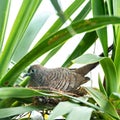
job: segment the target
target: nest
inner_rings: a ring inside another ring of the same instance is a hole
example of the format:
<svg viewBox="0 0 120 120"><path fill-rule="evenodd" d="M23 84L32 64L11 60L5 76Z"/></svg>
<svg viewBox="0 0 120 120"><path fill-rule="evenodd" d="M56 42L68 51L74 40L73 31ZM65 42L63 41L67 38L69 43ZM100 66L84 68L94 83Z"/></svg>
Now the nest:
<svg viewBox="0 0 120 120"><path fill-rule="evenodd" d="M49 107L54 107L60 102L66 101L70 99L69 98L63 95L66 95L76 97L81 97L86 95L87 93L87 92L84 87L80 87L76 90L72 91L67 91L67 92L65 91L57 90L53 88L43 87L29 87L32 89L43 91L47 92L48 93L53 95L49 96L41 96L41 97L39 96L33 97L33 105L38 106L42 106L40 105L45 106L48 108Z"/></svg>

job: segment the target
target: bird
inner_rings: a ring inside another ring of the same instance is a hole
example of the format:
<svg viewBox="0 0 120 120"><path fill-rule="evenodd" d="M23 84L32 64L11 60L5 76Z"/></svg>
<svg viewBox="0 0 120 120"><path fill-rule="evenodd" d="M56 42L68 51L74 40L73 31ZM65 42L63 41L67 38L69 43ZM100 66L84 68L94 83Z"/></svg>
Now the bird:
<svg viewBox="0 0 120 120"><path fill-rule="evenodd" d="M76 88L77 90L79 86L89 81L89 78L88 77L84 77L83 74L79 74L78 71L76 73L75 70L71 69L63 68L64 67L56 68L47 68L40 65L35 64L37 65L32 65L29 69L26 75L26 76L30 76L29 87L46 87L55 89L69 92L75 90Z"/></svg>
<svg viewBox="0 0 120 120"><path fill-rule="evenodd" d="M37 64L33 65L29 68L27 73L23 76L30 76L30 81L29 79L28 87L39 88L45 87L46 88L51 88L56 90L60 90L61 91L74 93L80 89L81 85L89 81L90 79L85 75L89 72L99 64L98 62L95 63L86 65L80 68L75 68L73 69L61 67L57 68L47 68L41 65ZM112 48L113 47L109 47L108 51L110 51ZM102 56L103 56L103 53L99 55Z"/></svg>

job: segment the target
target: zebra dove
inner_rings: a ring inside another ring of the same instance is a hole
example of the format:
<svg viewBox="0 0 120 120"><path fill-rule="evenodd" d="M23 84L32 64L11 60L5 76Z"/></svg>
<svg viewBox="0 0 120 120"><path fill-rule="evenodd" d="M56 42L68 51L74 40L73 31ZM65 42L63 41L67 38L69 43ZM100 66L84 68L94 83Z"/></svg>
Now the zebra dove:
<svg viewBox="0 0 120 120"><path fill-rule="evenodd" d="M72 70L65 68L59 68L49 69L44 67L40 65L34 65L30 67L27 74L26 75L31 77L31 78L29 82L29 87L46 87L55 89L63 91L68 91L68 92L72 91L76 89L78 89L78 86L79 88L81 84L86 83L89 79L80 74L76 72L74 71L76 70Z"/></svg>
<svg viewBox="0 0 120 120"><path fill-rule="evenodd" d="M89 78L84 76L87 74L87 73L98 65L98 61L97 63L90 64L82 67L80 68L75 69L61 68L63 67L59 68L49 69L44 67L40 65L34 65L30 67L26 75L25 73L25 76L30 76L29 87L39 87L37 88L42 87L52 88L54 89L63 91L68 92L72 92L72 93L78 89L79 89L81 85L89 81ZM113 48L111 47L107 50L109 51ZM102 54L99 56L103 56L103 52Z"/></svg>

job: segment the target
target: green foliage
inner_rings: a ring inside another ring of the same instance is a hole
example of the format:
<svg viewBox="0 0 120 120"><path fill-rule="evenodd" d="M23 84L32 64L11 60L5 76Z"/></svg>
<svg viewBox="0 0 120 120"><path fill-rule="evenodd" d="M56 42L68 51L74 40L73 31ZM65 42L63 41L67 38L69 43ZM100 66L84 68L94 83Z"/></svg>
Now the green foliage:
<svg viewBox="0 0 120 120"><path fill-rule="evenodd" d="M42 12L40 8L43 1L39 0L23 0L23 1L8 37L6 41L5 37L7 30L7 26L9 19L9 13L11 5L11 0L1 0L0 3L0 69L0 118L5 118L14 116L26 112L34 110L40 110L46 108L46 106L42 105L38 108L31 105L32 101L32 97L38 96L42 96L50 97L58 99L64 97L69 101L64 102L60 102L53 110L48 120L52 120L59 116L64 116L68 120L80 120L78 119L85 120L96 119L105 120L111 120L120 119L119 115L120 103L120 65L120 16L120 7L120 0L98 0L96 3L96 0L87 1L83 0L76 0L69 5L67 9L63 11L61 6L58 1L51 0L51 3L55 9L57 13L58 17L49 28L46 28L46 32L41 36L43 37L38 37L38 40L35 45L33 44L35 39L38 34L42 29L47 20L49 21L50 14L46 14ZM57 92L52 92L40 90L34 90L29 88L15 87L15 85L21 86L25 87L29 78L25 79L21 78L21 74L23 74L28 66L34 62L39 58L46 53L49 55L45 57L41 63L41 64L45 65L60 49L68 41L69 41L74 35L84 33L84 36L79 40L78 45L74 49L69 56L64 62L62 66L64 67L68 67L75 63L80 64L88 64L96 62L100 62L105 76L104 84L100 81L102 81L99 73L98 83L99 81L99 88L95 89L86 87L86 89L90 95L86 97L88 98L80 97L80 98L65 94ZM95 55L89 54L84 54L94 43L99 40L102 47L105 57L99 57ZM108 36L110 36L106 29L110 23L113 29L113 33L111 33L114 37L112 43L114 47L112 51L112 58L108 57L108 46L109 42ZM85 19L89 14L92 9L93 18ZM74 18L72 18L73 14L82 6L81 8ZM65 25L66 21L70 21L70 25ZM27 103L26 107L24 103ZM83 7L83 2L85 4ZM63 29L63 25L65 26ZM47 108L49 109L49 105Z"/></svg>
<svg viewBox="0 0 120 120"><path fill-rule="evenodd" d="M106 96L97 90L91 89L92 88L87 88L87 90L93 98L98 104L105 113L110 114L108 115L115 117L113 118L119 119L119 117L116 111L114 106L112 104L107 97L108 96Z"/></svg>
<svg viewBox="0 0 120 120"><path fill-rule="evenodd" d="M98 0L96 3L96 0L91 0L91 3L93 15L94 17L99 16L105 15L104 1L102 0ZM101 42L103 49L105 57L106 56L108 56L108 49L107 51L108 45L107 32L107 28L105 28L107 27L103 28L99 30L96 31L99 38Z"/></svg>
<svg viewBox="0 0 120 120"><path fill-rule="evenodd" d="M83 107L78 105L80 104L76 104L69 102L62 102L58 104L53 111L53 114L50 115L49 120L54 120L54 118L56 118L58 116L69 114L66 119L68 120L72 120L73 118L72 119L73 115L75 120L76 118L76 120L80 118L83 120L86 119L84 120L89 120L91 116L92 112L94 109L87 107ZM63 105L64 107L66 109L63 109ZM87 112L84 112L85 111Z"/></svg>
<svg viewBox="0 0 120 120"><path fill-rule="evenodd" d="M21 106L19 107L5 108L0 109L0 118L4 118L16 115L22 114L29 111L29 112L35 110L39 110L35 107L31 106Z"/></svg>

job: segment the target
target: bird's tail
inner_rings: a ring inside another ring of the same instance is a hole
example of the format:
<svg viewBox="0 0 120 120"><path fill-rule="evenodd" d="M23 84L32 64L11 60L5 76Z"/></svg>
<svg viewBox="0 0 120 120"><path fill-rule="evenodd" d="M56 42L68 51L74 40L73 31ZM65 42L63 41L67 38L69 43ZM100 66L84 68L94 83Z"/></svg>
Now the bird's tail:
<svg viewBox="0 0 120 120"><path fill-rule="evenodd" d="M97 63L89 64L75 70L75 72L81 74L83 76L90 72L90 71L96 67L99 63L98 61Z"/></svg>
<svg viewBox="0 0 120 120"><path fill-rule="evenodd" d="M98 62L95 63L86 65L80 68L76 69L71 69L74 71L77 73L78 73L84 76L85 75L93 69L100 63ZM108 52L109 52L113 49L113 45L112 45L108 48ZM99 56L103 57L104 55L102 52Z"/></svg>

